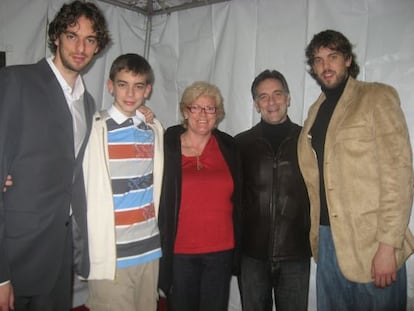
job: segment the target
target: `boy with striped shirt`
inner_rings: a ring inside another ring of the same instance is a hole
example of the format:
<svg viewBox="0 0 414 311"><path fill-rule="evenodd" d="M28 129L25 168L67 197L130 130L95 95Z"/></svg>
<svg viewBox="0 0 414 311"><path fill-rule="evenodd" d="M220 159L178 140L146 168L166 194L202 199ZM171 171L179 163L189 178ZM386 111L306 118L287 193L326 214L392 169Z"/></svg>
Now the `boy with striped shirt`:
<svg viewBox="0 0 414 311"><path fill-rule="evenodd" d="M136 54L126 54L118 57L113 63L110 70L110 78L107 83L109 91L114 97L114 104L108 109L95 114L92 131L85 157L84 166L88 205L88 225L90 260L91 264L88 280L89 292L88 307L93 311L113 310L134 311L156 311L157 297L158 261L161 256L160 240L157 222L158 208L163 166L163 129L158 120L154 119L152 123L146 123L143 105L151 92L154 79L151 67L144 58Z"/></svg>

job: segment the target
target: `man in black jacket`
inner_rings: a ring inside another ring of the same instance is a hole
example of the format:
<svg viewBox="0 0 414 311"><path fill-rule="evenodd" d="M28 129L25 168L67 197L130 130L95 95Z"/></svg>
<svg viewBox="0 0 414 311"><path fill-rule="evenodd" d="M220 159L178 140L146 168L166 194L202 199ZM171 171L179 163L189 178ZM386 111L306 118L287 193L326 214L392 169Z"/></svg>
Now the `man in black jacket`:
<svg viewBox="0 0 414 311"><path fill-rule="evenodd" d="M256 77L251 88L252 95L257 112L261 114L261 121L250 129L237 135L236 139L241 152L243 172L243 190L242 255L240 284L244 311L267 311L272 310L274 298L277 311L294 310L307 310L310 266L309 225L309 203L306 188L298 166L297 151L297 142L301 127L291 122L287 114L290 98L288 85L283 75L277 71L265 70Z"/></svg>

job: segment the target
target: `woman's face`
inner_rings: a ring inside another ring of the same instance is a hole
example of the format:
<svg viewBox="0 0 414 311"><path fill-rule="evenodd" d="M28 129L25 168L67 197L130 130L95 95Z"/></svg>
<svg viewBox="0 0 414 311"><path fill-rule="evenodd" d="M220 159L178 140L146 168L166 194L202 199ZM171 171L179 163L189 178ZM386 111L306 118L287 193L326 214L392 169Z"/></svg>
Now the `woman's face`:
<svg viewBox="0 0 414 311"><path fill-rule="evenodd" d="M183 113L187 120L188 121L187 130L192 132L196 134L203 135L210 134L213 128L215 127L217 118L217 111L215 101L212 97L208 96L200 96L193 101L191 105L186 108Z"/></svg>

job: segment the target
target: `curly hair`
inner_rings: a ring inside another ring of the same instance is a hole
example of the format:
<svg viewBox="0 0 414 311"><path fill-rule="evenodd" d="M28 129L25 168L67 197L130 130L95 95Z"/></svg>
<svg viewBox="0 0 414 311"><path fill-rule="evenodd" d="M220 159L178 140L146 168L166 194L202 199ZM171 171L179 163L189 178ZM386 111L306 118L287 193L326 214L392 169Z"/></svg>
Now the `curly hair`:
<svg viewBox="0 0 414 311"><path fill-rule="evenodd" d="M306 48L305 52L307 60L308 72L312 77L316 79L316 75L313 69L313 65L315 57L315 53L321 48L328 48L335 51L342 53L346 59L352 58L350 67L348 69L348 74L355 79L358 75L360 70L356 60L356 54L352 51L353 47L347 38L341 33L337 31L328 29L317 34L313 37L309 44Z"/></svg>
<svg viewBox="0 0 414 311"><path fill-rule="evenodd" d="M198 97L205 96L212 98L214 100L216 109L216 126L224 119L225 113L223 103L223 98L220 91L218 87L214 85L207 82L201 81L196 81L185 89L182 95L180 103L180 111L184 118L184 112ZM188 120L184 119L183 117L182 126L187 127Z"/></svg>
<svg viewBox="0 0 414 311"><path fill-rule="evenodd" d="M57 47L54 42L60 35L66 31L68 27L75 25L80 17L83 16L92 21L93 25L93 30L96 32L98 45L98 53L103 50L110 41L108 27L105 18L102 13L95 4L88 2L82 2L77 0L68 4L64 4L60 10L55 16L53 20L50 22L48 30L48 45L52 53L56 54Z"/></svg>

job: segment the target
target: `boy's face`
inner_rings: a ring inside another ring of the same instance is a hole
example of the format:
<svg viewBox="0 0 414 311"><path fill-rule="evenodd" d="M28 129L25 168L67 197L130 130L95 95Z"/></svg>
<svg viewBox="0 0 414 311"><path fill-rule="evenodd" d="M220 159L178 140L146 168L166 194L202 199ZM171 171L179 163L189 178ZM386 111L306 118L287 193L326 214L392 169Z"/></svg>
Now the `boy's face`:
<svg viewBox="0 0 414 311"><path fill-rule="evenodd" d="M114 81L110 80L109 79L107 83L109 91L114 97L114 104L117 109L127 117L131 117L135 115L137 110L140 106L144 104L146 98L150 95L151 89L151 85L146 83L146 77L142 75L133 73L132 71L122 70L116 74Z"/></svg>

